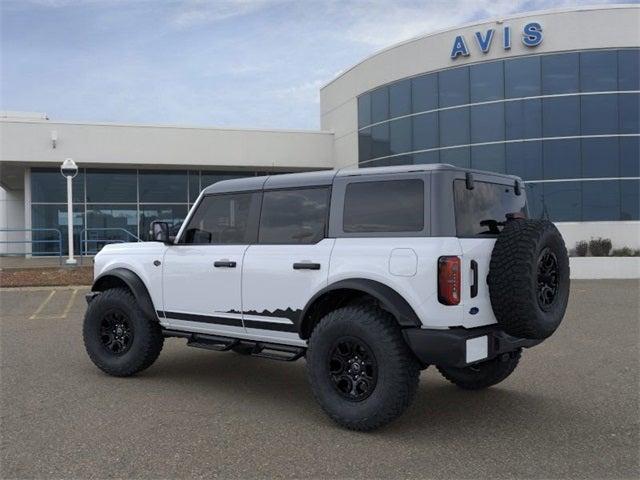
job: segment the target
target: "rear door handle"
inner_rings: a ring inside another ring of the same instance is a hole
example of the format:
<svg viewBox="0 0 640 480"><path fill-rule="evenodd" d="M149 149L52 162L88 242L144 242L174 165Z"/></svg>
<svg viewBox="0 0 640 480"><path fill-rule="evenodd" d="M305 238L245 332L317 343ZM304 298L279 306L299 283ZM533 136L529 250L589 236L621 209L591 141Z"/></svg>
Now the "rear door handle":
<svg viewBox="0 0 640 480"><path fill-rule="evenodd" d="M319 263L302 262L298 262L293 264L293 269L296 270L300 270L304 269L311 270L320 270L321 266Z"/></svg>
<svg viewBox="0 0 640 480"><path fill-rule="evenodd" d="M215 261L214 263L214 267L219 268L235 268L236 266L236 262L234 261L221 260L219 261Z"/></svg>
<svg viewBox="0 0 640 480"><path fill-rule="evenodd" d="M478 265L476 261L475 260L471 260L470 264L473 277L473 282L471 286L470 291L471 298L473 298L477 296L478 292Z"/></svg>

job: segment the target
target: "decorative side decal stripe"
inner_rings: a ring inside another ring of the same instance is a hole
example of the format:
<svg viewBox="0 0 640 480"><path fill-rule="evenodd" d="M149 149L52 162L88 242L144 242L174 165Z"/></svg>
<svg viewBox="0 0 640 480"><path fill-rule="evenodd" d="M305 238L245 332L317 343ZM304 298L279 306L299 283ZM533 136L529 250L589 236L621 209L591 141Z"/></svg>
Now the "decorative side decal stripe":
<svg viewBox="0 0 640 480"><path fill-rule="evenodd" d="M173 319L196 322L242 327L242 323L241 319L224 317L193 314L164 311L164 316L169 319Z"/></svg>
<svg viewBox="0 0 640 480"><path fill-rule="evenodd" d="M234 318L215 316L192 314L176 312L158 311L159 315L168 319L223 325L243 327L241 318ZM244 320L244 326L248 328L289 332L297 332L297 328L294 324L274 323L274 322L255 320Z"/></svg>

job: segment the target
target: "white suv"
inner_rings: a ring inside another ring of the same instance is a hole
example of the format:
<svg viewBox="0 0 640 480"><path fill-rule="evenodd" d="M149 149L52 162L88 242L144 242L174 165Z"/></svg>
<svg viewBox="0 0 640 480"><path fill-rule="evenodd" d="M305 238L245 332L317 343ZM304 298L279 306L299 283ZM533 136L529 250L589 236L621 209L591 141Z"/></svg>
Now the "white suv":
<svg viewBox="0 0 640 480"><path fill-rule="evenodd" d="M95 278L84 323L84 340L88 354L97 366L112 376L130 376L150 366L160 354L164 337L184 337L191 346L287 361L305 357L313 393L324 410L341 425L355 430L370 430L393 420L408 407L417 389L420 370L434 364L445 377L462 388L479 389L501 382L516 368L523 347L532 347L553 333L564 316L569 292L569 264L564 242L553 224L545 220L529 220L523 183L517 177L460 169L447 164L328 171L227 180L211 185L202 192L174 240L168 236L169 226L162 222L153 223L153 242L107 245L95 258Z"/></svg>

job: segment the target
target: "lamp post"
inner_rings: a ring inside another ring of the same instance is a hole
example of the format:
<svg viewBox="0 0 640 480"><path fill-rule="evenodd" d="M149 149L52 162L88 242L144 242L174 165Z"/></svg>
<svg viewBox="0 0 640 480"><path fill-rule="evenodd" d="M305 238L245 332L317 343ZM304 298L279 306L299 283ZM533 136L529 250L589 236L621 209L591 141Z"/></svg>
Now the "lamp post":
<svg viewBox="0 0 640 480"><path fill-rule="evenodd" d="M62 175L66 178L67 186L67 209L68 231L68 240L69 256L65 263L68 265L76 265L77 262L74 257L73 232L73 211L72 207L73 203L72 188L72 179L78 174L78 168L72 158L65 159L60 168Z"/></svg>

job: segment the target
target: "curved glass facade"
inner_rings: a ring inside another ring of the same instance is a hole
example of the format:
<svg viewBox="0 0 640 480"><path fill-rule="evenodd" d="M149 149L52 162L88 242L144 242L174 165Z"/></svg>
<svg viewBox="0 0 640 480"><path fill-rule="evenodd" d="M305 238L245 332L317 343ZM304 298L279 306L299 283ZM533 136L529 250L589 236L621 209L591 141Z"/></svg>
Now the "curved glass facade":
<svg viewBox="0 0 640 480"><path fill-rule="evenodd" d="M382 166L406 164L441 163L519 175L527 182L530 207L533 216L545 216L556 221L607 221L640 219L640 49L585 51L531 56L487 62L444 70L406 79L377 88L358 97L359 166Z"/></svg>

